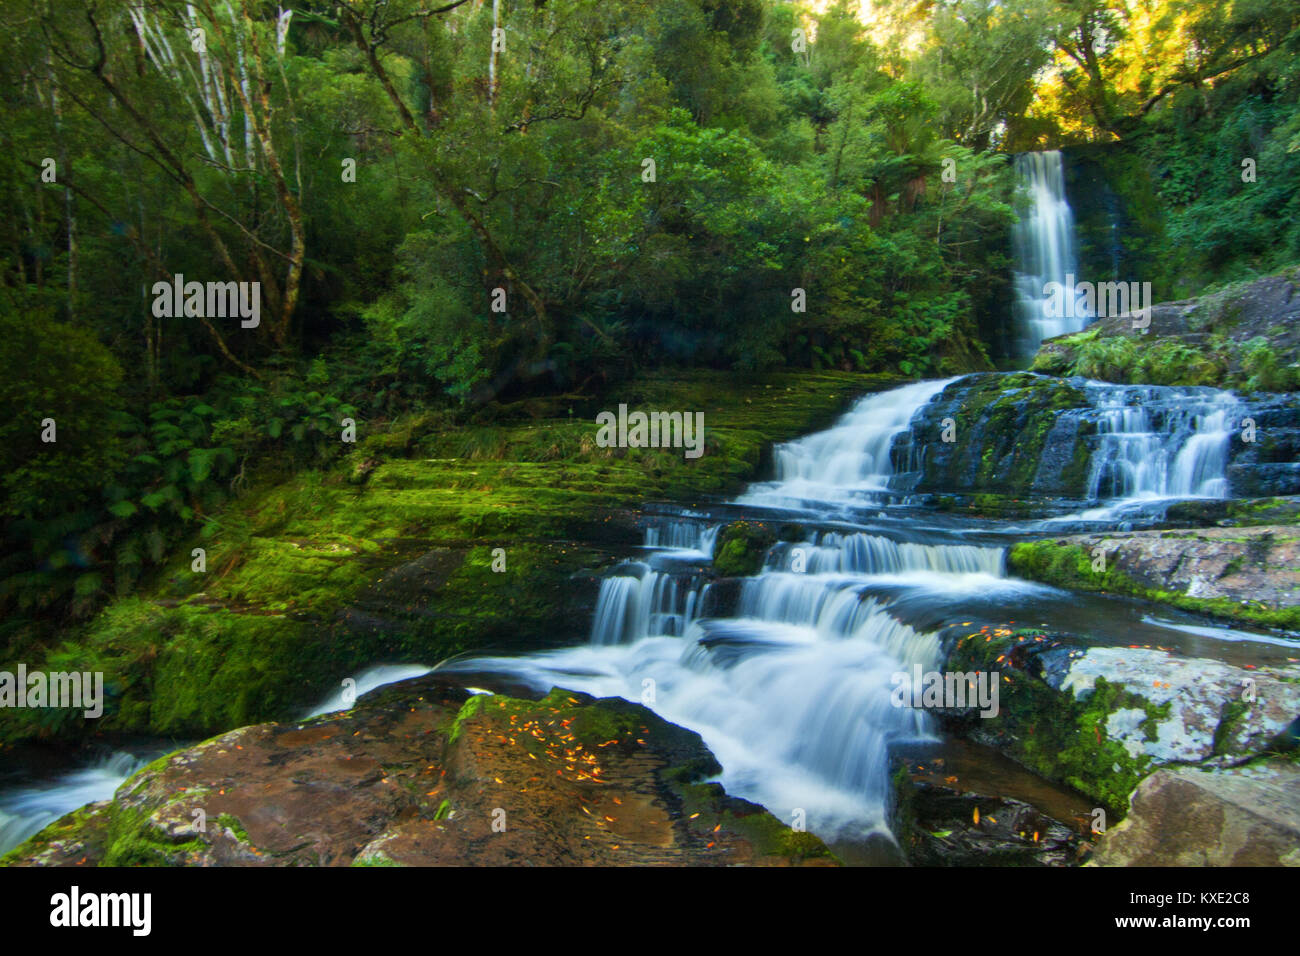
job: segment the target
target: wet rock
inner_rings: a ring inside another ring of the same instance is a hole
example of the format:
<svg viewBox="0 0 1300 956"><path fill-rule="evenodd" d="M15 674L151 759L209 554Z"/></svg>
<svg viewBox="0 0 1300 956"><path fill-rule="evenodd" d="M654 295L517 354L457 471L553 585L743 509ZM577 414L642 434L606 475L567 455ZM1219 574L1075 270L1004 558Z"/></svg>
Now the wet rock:
<svg viewBox="0 0 1300 956"><path fill-rule="evenodd" d="M554 865L599 864L781 865L836 862L817 837L791 831L759 806L729 796L706 778L721 770L697 734L668 723L640 705L555 691L539 702L466 692L429 676L386 687L363 699L353 710L301 723L265 724L242 728L156 761L122 786L112 801L66 817L6 858L14 865L281 865Z"/></svg>
<svg viewBox="0 0 1300 956"><path fill-rule="evenodd" d="M1210 771L1194 768L1162 768L1142 782L1133 795L1127 818L1102 836L1092 863L1101 866L1300 866L1300 764L1276 759L1235 769Z"/></svg>
<svg viewBox="0 0 1300 956"><path fill-rule="evenodd" d="M1205 766L1238 765L1260 752L1288 746L1300 708L1300 664L1243 667L1146 648L1090 646L1075 636L1037 632L1033 629L989 628L951 637L945 668L955 671L992 671L1000 675L998 714L985 719L972 714L947 724L955 731L1000 750L1050 780L1057 780L1095 798L1102 808L1122 815L1130 794L1144 776L1165 765L1192 763Z"/></svg>
<svg viewBox="0 0 1300 956"><path fill-rule="evenodd" d="M909 430L900 435L892 452L897 472L914 476L914 490L923 493L953 493L1082 495L1088 454L1081 440L1088 432L1077 415L1070 419L1061 414L1068 410L1080 412L1090 406L1085 394L1072 384L1055 378L1024 373L1005 374L987 373L968 376L949 386L939 397L918 411ZM951 419L952 425L945 442L945 421Z"/></svg>
<svg viewBox="0 0 1300 956"><path fill-rule="evenodd" d="M1015 798L965 790L955 776L941 782L914 761L899 761L895 767L893 827L908 861L918 866L1064 866L1079 863L1087 845L1084 839L1085 829L1052 818L1030 804Z"/></svg>
<svg viewBox="0 0 1300 956"><path fill-rule="evenodd" d="M734 521L722 528L718 534L712 566L717 575L725 577L740 577L756 575L762 569L767 550L776 540L776 531L765 522Z"/></svg>

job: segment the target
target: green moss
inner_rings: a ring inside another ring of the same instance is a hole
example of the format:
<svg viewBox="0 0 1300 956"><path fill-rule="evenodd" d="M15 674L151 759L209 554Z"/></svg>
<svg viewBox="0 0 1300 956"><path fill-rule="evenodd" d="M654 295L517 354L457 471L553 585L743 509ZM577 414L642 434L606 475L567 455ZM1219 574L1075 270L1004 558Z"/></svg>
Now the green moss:
<svg viewBox="0 0 1300 956"><path fill-rule="evenodd" d="M1250 708L1247 702L1239 700L1232 700L1225 705L1218 724L1215 730L1212 753L1216 755L1224 755L1228 753L1230 745Z"/></svg>
<svg viewBox="0 0 1300 956"><path fill-rule="evenodd" d="M1157 705L1141 695L1099 677L1091 692L1080 698L1055 690L1040 680L1019 672L1003 670L998 716L980 720L980 732L994 736L1013 757L1046 778L1066 784L1098 800L1118 820L1127 810L1127 797L1150 768L1150 759L1145 753L1134 758L1121 743L1106 736L1109 716L1120 709L1137 709L1146 714L1142 726L1149 739L1155 739L1157 722L1170 714L1169 704ZM999 656L1005 657L1013 645L1033 634L1008 630L997 637L981 633L959 639L946 665L951 670L1000 671Z"/></svg>
<svg viewBox="0 0 1300 956"><path fill-rule="evenodd" d="M766 552L777 541L776 534L766 524L759 522L736 521L725 526L718 535L713 564L714 571L720 575L730 577L743 577L758 574L762 569Z"/></svg>
<svg viewBox="0 0 1300 956"><path fill-rule="evenodd" d="M222 827L229 829L241 843L251 844L252 842L247 831L236 817L227 813L221 813L217 819L217 823Z"/></svg>
<svg viewBox="0 0 1300 956"><path fill-rule="evenodd" d="M459 738L464 726L465 722L471 719L480 712L488 695L479 694L470 697L462 706L454 719L448 731L448 743L455 743Z"/></svg>
<svg viewBox="0 0 1300 956"><path fill-rule="evenodd" d="M795 863L818 858L837 863L841 862L818 837L805 831L796 831L765 810L727 797L721 785L714 783L696 783L682 786L677 790L682 802L681 812L688 818L699 813L693 824L705 833L720 825L748 840L757 855L784 857Z"/></svg>
<svg viewBox="0 0 1300 956"><path fill-rule="evenodd" d="M352 867L402 867L405 865L395 861L381 853L370 854L363 858L359 857L354 858L350 865Z"/></svg>
<svg viewBox="0 0 1300 956"><path fill-rule="evenodd" d="M86 806L70 812L49 825L12 850L0 857L0 868L33 859L39 859L57 843L67 844L75 841L84 845L92 852L102 841L107 819L105 809Z"/></svg>
<svg viewBox="0 0 1300 956"><path fill-rule="evenodd" d="M1081 546L1048 540L1014 544L1008 555L1008 568L1017 575L1068 589L1105 592L1127 595L1230 621L1244 621L1270 628L1300 631L1300 607L1273 608L1241 603L1228 598L1193 598L1179 592L1145 587L1125 574L1111 561L1104 572L1093 571L1091 557Z"/></svg>
<svg viewBox="0 0 1300 956"><path fill-rule="evenodd" d="M188 856L202 852L207 846L201 839L170 841L155 827L150 824L150 811L146 808L128 808L115 801L110 807L104 854L100 866L173 866L182 864Z"/></svg>

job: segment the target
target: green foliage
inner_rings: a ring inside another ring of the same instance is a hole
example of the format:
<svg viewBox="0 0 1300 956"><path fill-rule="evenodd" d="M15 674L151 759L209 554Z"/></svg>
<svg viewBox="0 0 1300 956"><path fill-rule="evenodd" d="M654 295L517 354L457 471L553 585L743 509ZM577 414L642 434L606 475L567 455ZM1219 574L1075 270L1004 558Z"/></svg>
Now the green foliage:
<svg viewBox="0 0 1300 956"><path fill-rule="evenodd" d="M0 421L0 519L50 519L77 510L95 498L95 488L121 463L121 451L114 439L114 427L122 408L120 389L123 374L119 363L88 328L55 322L46 310L26 311L5 295L0 295L0 405L5 411ZM47 420L53 421L53 441L44 441Z"/></svg>
<svg viewBox="0 0 1300 956"><path fill-rule="evenodd" d="M718 534L713 565L714 571L720 575L738 577L756 575L761 571L766 551L776 540L775 534L765 525L742 521L736 521L726 526Z"/></svg>
<svg viewBox="0 0 1300 956"><path fill-rule="evenodd" d="M1245 377L1245 389L1251 391L1267 391L1274 392L1295 390L1300 388L1300 368L1294 365L1282 365L1275 351L1265 337L1257 336L1246 342L1242 350L1242 372Z"/></svg>

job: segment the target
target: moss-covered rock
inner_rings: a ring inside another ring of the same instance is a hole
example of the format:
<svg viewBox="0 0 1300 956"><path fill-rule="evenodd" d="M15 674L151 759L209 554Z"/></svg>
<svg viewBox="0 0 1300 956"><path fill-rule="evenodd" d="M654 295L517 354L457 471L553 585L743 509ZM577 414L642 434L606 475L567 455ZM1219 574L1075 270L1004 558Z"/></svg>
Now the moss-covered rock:
<svg viewBox="0 0 1300 956"><path fill-rule="evenodd" d="M1084 496L1089 463L1088 430L1074 417L1061 415L1063 411L1085 409L1090 405L1085 395L1071 383L1045 376L1017 373L970 375L949 386L940 397L920 410L894 456L902 471L911 463L919 463L919 476L914 490L925 493L997 496L1005 500L1031 495Z"/></svg>
<svg viewBox="0 0 1300 956"><path fill-rule="evenodd" d="M1063 588L1128 595L1215 617L1270 628L1300 631L1300 531L1293 526L1263 526L1237 529L1207 529L1128 532L1076 536L1016 543L1008 554L1008 568L1017 575Z"/></svg>
<svg viewBox="0 0 1300 956"><path fill-rule="evenodd" d="M1278 746L1300 709L1300 669L1293 665L1242 668L1215 661L1178 656L1154 648L1098 647L1082 638L1027 629L985 627L977 631L949 633L945 668L955 672L993 672L1000 676L997 715L985 718L967 716L952 728L999 749L1046 778L1063 783L1092 797L1115 818L1126 810L1129 795L1144 776L1160 766L1175 764L1231 765ZM1250 701L1243 699L1243 686L1254 688Z"/></svg>
<svg viewBox="0 0 1300 956"><path fill-rule="evenodd" d="M295 724L265 724L239 729L153 762L120 788L113 800L70 815L6 856L8 865L357 865L361 866L626 864L777 865L837 862L817 837L785 827L759 806L729 796L707 778L721 770L697 734L670 724L642 706L618 699L598 700L557 688L539 701L478 694L426 677L380 689L349 711Z"/></svg>
<svg viewBox="0 0 1300 956"><path fill-rule="evenodd" d="M725 577L740 577L756 575L761 571L767 551L777 540L776 531L763 522L735 521L723 527L718 534L712 566L715 573Z"/></svg>

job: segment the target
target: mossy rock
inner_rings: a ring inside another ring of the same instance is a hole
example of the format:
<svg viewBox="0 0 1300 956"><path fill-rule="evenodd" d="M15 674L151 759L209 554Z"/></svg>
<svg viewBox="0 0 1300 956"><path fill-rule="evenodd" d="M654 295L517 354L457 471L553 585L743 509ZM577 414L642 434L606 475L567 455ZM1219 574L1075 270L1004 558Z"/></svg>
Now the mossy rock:
<svg viewBox="0 0 1300 956"><path fill-rule="evenodd" d="M734 521L722 528L718 535L712 569L719 575L726 577L743 577L757 575L762 569L767 551L777 540L777 534L769 525L760 522Z"/></svg>

